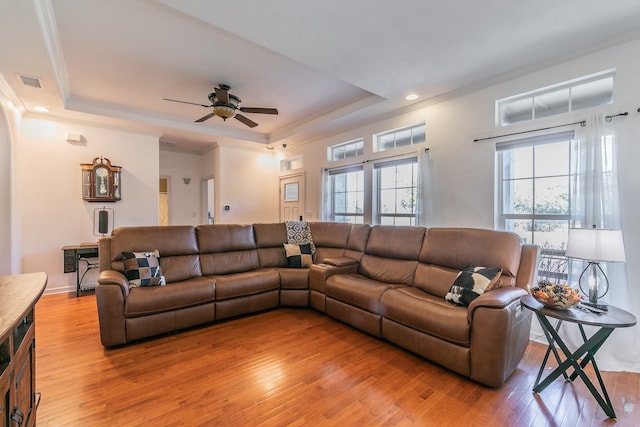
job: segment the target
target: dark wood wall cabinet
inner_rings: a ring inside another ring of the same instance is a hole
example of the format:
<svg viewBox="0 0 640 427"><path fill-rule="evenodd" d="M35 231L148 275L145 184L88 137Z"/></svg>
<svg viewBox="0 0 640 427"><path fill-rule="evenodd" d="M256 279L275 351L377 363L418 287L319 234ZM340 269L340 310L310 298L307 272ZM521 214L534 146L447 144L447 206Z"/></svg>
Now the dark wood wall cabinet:
<svg viewBox="0 0 640 427"><path fill-rule="evenodd" d="M22 275L8 276L0 276L0 426L5 427L12 426L36 426L36 410L41 396L35 390L35 324L34 307L46 287L47 277L45 273L31 273Z"/></svg>

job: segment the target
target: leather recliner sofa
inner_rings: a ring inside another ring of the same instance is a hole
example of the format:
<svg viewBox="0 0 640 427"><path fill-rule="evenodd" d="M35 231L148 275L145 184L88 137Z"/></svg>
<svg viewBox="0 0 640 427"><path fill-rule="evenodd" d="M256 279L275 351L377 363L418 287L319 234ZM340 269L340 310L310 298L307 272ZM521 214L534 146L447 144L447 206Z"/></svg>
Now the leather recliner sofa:
<svg viewBox="0 0 640 427"><path fill-rule="evenodd" d="M315 246L314 263L310 268L288 268L284 245L288 241L285 224L123 227L100 239L100 273L96 290L101 340L106 348L165 333L283 306L310 307L372 335L391 342L456 372L488 386L501 386L516 368L527 346L531 321L530 311L522 309L519 300L534 285L539 252L536 245L522 245L517 235L500 231L464 228L434 228L360 225L316 222L309 225ZM469 265L502 268L497 288L478 296L468 307L454 304L444 298L460 270ZM156 251L160 253L160 265L168 285L130 289L124 273L122 252Z"/></svg>

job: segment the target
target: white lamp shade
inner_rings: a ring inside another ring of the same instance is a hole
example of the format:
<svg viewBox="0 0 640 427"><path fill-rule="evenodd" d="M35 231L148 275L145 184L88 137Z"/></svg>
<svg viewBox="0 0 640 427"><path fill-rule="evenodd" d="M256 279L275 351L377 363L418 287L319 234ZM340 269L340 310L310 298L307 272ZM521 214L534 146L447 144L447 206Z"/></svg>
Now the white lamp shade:
<svg viewBox="0 0 640 427"><path fill-rule="evenodd" d="M569 232L567 246L564 256L598 262L625 262L625 255L623 239L621 230L603 229L579 229L571 228Z"/></svg>

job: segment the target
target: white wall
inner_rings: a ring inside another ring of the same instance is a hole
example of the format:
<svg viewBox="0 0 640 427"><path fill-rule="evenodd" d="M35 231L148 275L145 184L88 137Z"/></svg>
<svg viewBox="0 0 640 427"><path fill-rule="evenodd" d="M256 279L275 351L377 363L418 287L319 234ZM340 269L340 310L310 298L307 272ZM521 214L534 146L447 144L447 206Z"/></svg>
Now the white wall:
<svg viewBox="0 0 640 427"><path fill-rule="evenodd" d="M19 137L13 140L14 159L12 204L13 208L14 246L19 250L20 273L45 271L49 277L47 291L54 291L75 289L75 274L63 272L63 246L99 240L93 233L94 209L104 206L114 208L115 226L146 225L156 225L158 220L158 198L159 154L157 137L111 130L73 123L24 117L20 126ZM98 156L109 158L114 165L122 166L122 200L115 203L88 203L81 198L81 180L80 163L89 163ZM69 143L65 141L65 132L79 133L85 138L83 143Z"/></svg>
<svg viewBox="0 0 640 427"><path fill-rule="evenodd" d="M253 149L239 148L228 146L219 146L207 158L215 163L215 223L241 223L277 222L279 218L279 196L276 164L274 155L265 149L257 151ZM224 210L225 205L229 206L231 210Z"/></svg>
<svg viewBox="0 0 640 427"><path fill-rule="evenodd" d="M10 213L11 187L11 148L9 128L9 124L5 115L4 111L0 105L0 275L9 275L11 271L12 252L11 247L11 217Z"/></svg>
<svg viewBox="0 0 640 427"><path fill-rule="evenodd" d="M160 151L160 176L168 178L169 202L169 225L197 225L206 223L206 218L201 217L203 210L201 205L202 187L201 180L203 176L202 172L204 159L201 155L164 151ZM189 184L184 183L184 178L189 178Z"/></svg>

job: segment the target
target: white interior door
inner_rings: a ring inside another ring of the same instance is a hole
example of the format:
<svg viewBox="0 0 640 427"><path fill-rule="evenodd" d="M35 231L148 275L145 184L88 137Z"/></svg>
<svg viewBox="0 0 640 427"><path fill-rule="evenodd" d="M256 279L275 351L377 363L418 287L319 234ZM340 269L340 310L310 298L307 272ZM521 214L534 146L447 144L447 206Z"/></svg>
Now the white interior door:
<svg viewBox="0 0 640 427"><path fill-rule="evenodd" d="M303 219L304 214L305 186L305 177L303 173L293 175L283 176L280 179L280 221L295 221Z"/></svg>

